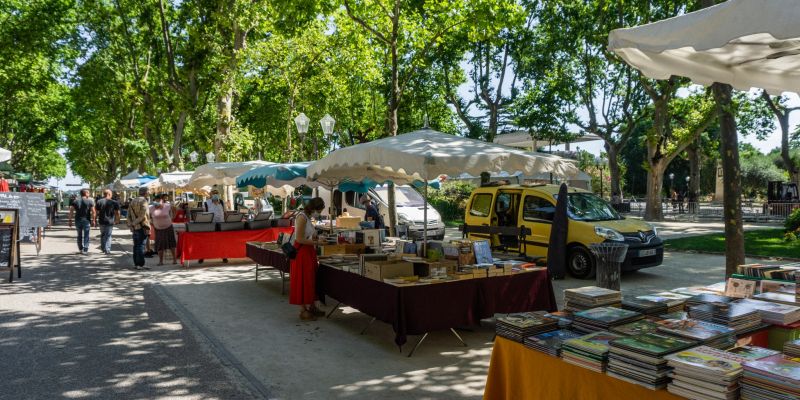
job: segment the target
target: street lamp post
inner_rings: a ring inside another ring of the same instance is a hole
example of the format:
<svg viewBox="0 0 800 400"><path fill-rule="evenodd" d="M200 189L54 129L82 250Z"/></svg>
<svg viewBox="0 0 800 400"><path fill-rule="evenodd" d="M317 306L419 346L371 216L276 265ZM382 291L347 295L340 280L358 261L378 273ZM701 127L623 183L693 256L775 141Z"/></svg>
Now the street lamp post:
<svg viewBox="0 0 800 400"><path fill-rule="evenodd" d="M308 132L310 120L305 114L301 112L294 120L298 132L301 145L301 154L303 151L303 146L305 134Z"/></svg>
<svg viewBox="0 0 800 400"><path fill-rule="evenodd" d="M603 162L601 158L598 158L594 161L596 161L596 166L599 171L600 175L600 195L602 199L604 196L604 178L603 174L604 166Z"/></svg>
<svg viewBox="0 0 800 400"><path fill-rule="evenodd" d="M190 161L193 163L196 163L198 159L199 154L195 151L193 151L193 152L189 154Z"/></svg>
<svg viewBox="0 0 800 400"><path fill-rule="evenodd" d="M670 173L669 175L670 181L670 194L673 189L674 191L674 178L675 174L674 173Z"/></svg>

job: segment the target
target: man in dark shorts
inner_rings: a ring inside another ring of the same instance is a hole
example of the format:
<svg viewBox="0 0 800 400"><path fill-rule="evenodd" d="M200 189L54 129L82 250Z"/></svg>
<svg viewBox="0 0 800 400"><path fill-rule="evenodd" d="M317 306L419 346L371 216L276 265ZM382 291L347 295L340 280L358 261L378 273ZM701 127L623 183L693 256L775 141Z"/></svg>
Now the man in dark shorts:
<svg viewBox="0 0 800 400"><path fill-rule="evenodd" d="M120 206L118 202L112 198L113 192L106 188L103 192L103 198L97 201L97 224L99 225L101 236L101 250L108 256L111 252L111 247L112 233L114 226L120 222Z"/></svg>
<svg viewBox="0 0 800 400"><path fill-rule="evenodd" d="M89 247L90 227L94 226L94 222L96 218L95 202L90 198L88 189L82 189L80 192L80 197L75 200L70 206L69 221L69 227L72 228L74 222L77 232L77 242L80 254L84 255L88 254Z"/></svg>

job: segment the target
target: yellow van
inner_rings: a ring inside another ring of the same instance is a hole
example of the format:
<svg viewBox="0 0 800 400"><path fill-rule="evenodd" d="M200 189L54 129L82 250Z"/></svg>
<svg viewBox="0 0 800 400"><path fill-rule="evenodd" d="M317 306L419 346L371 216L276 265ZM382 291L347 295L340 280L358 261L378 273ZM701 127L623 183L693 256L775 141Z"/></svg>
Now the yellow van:
<svg viewBox="0 0 800 400"><path fill-rule="evenodd" d="M661 265L663 258L663 244L654 227L644 221L623 218L602 198L586 190L569 187L567 255L567 269L572 276L583 279L593 278L595 274L594 258L588 249L589 244L607 241L625 242L629 246L621 271L629 271ZM475 189L471 195L465 214L465 224L471 226L489 226L526 227L532 232L525 237L523 248L529 256L546 256L559 185L503 185L499 186L486 186ZM468 233L471 239L491 239L493 247L500 246L518 251L522 245L517 237Z"/></svg>

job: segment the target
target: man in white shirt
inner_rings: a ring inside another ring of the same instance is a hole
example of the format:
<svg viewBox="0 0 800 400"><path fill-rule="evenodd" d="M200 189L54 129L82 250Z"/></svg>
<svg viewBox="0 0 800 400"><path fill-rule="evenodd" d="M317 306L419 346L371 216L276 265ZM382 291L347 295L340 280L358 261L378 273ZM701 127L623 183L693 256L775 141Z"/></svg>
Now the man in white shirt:
<svg viewBox="0 0 800 400"><path fill-rule="evenodd" d="M207 200L203 203L205 211L209 212L214 214L213 223L224 222L225 210L226 209L224 203L221 199L219 193L218 189L213 189L211 192L211 198ZM221 260L225 263L229 262L226 257ZM200 259L197 263L203 263L205 259Z"/></svg>

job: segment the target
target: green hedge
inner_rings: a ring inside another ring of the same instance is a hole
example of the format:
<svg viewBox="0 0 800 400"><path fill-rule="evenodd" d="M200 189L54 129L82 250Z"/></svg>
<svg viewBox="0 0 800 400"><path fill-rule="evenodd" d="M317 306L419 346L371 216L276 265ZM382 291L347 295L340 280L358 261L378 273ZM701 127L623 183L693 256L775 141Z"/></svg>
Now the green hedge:
<svg viewBox="0 0 800 400"><path fill-rule="evenodd" d="M430 204L436 209L445 221L460 221L464 219L465 211L470 196L476 185L464 182L453 181L451 182L444 182L439 190L430 190L428 199Z"/></svg>

